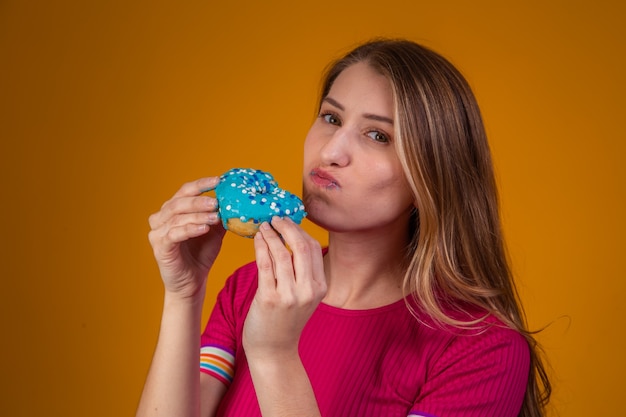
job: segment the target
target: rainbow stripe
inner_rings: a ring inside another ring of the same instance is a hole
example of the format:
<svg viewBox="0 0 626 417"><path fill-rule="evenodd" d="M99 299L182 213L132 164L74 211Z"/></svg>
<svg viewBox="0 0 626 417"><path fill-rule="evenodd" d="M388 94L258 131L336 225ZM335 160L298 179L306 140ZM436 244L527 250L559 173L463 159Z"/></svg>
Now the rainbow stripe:
<svg viewBox="0 0 626 417"><path fill-rule="evenodd" d="M232 382L234 371L234 356L231 351L221 347L213 345L201 347L200 356L200 370L213 376L228 385Z"/></svg>

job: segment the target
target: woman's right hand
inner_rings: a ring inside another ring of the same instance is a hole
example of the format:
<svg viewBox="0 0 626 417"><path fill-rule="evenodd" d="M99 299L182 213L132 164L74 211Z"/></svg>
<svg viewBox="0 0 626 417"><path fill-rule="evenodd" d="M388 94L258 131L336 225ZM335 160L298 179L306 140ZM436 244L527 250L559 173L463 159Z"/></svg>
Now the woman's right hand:
<svg viewBox="0 0 626 417"><path fill-rule="evenodd" d="M159 211L149 217L150 230L149 237L166 291L181 297L193 297L204 292L204 285L208 274L219 252L225 232L218 215L216 198L201 194L214 188L220 181L219 177L208 177L184 184L172 198L164 203Z"/></svg>

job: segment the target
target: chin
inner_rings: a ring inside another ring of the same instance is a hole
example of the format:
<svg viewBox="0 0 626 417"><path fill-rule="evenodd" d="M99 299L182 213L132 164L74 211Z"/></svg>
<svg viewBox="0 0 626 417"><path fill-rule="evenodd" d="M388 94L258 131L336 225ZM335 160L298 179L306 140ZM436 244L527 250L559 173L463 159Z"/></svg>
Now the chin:
<svg viewBox="0 0 626 417"><path fill-rule="evenodd" d="M325 229L329 231L329 226L327 223L327 221L330 216L328 216L329 207L317 198L313 197L311 194L304 192L303 195L303 201L307 214L306 219L310 221L316 225Z"/></svg>
<svg viewBox="0 0 626 417"><path fill-rule="evenodd" d="M322 192L318 192L318 188L314 185L307 185L305 180L303 187L303 195L302 199L307 215L307 219L316 225L328 231L337 232L346 231L346 225L350 225L353 219L345 216L344 210L334 205L332 200L333 196Z"/></svg>
<svg viewBox="0 0 626 417"><path fill-rule="evenodd" d="M329 232L344 232L349 230L348 226L351 224L351 219L341 219L336 210L333 210L324 205L318 204L311 204L311 210L307 209L307 219L317 226Z"/></svg>

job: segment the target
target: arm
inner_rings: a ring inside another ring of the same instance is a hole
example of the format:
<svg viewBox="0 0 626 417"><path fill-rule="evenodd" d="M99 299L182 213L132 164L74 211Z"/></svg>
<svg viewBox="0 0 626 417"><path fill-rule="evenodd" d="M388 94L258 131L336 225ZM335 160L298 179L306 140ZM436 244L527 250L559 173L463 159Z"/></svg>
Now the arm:
<svg viewBox="0 0 626 417"><path fill-rule="evenodd" d="M219 180L216 176L186 184L155 214L150 217L151 230L149 236L165 288L164 304L159 336L153 359L137 412L137 417L169 415L196 417L200 415L202 405L204 415L212 415L225 389L218 381L202 378L202 388L199 367L200 325L207 275L219 251L224 233L217 216L215 199L201 195L203 191L213 188Z"/></svg>
<svg viewBox="0 0 626 417"><path fill-rule="evenodd" d="M159 337L151 366L136 416L164 415L199 416L213 415L225 388L223 384L211 377L202 378L204 383L201 391L200 384L201 376L198 368L199 358L199 334L202 300L193 301L180 299L173 294L167 293L165 297ZM200 415L201 400L204 407Z"/></svg>
<svg viewBox="0 0 626 417"><path fill-rule="evenodd" d="M297 351L290 355L286 355L270 360L257 359L249 362L250 370L262 415L266 417L277 416L285 417L289 416L308 417L316 417L321 416L313 390Z"/></svg>
<svg viewBox="0 0 626 417"><path fill-rule="evenodd" d="M320 245L289 219L275 219L271 222L276 232L265 222L255 238L255 248L259 277L259 286L244 325L243 342L253 382L263 417L280 416L319 416L320 412L309 380L298 353L298 345L302 329L327 291ZM282 234L283 242L277 232ZM291 248L291 253L284 244Z"/></svg>

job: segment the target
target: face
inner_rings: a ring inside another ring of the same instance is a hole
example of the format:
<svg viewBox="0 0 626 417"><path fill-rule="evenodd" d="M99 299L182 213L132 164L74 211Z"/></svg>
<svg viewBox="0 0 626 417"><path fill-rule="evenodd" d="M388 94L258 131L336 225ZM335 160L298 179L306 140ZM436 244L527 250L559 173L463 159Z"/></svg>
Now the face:
<svg viewBox="0 0 626 417"><path fill-rule="evenodd" d="M388 80L365 63L357 63L347 68L338 76L321 105L319 116L313 124L306 138L304 150L303 197L309 219L330 231L353 231L386 230L390 224L406 225L413 202L394 145L394 110L391 86Z"/></svg>

